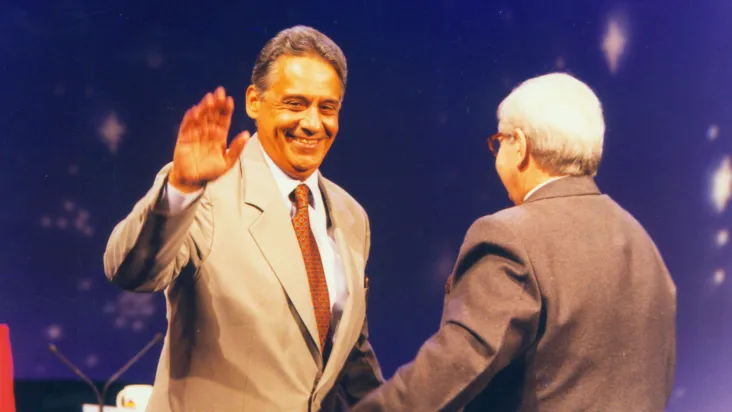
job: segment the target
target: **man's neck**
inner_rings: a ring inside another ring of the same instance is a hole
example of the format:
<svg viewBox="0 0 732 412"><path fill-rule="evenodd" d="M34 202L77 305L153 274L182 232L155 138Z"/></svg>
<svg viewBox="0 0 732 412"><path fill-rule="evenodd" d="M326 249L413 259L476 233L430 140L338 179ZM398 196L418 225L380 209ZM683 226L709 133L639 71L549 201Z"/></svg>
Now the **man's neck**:
<svg viewBox="0 0 732 412"><path fill-rule="evenodd" d="M548 175L544 175L534 180L533 185L530 185L531 188L527 191L523 199L523 202L527 200L537 191L541 188L552 182L565 177L564 175L558 175L554 176Z"/></svg>

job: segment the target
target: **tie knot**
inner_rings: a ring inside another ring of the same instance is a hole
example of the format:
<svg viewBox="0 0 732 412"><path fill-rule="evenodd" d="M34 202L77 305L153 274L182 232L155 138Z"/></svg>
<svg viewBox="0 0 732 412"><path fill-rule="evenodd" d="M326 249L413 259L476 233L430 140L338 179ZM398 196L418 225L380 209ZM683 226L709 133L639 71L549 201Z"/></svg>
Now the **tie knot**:
<svg viewBox="0 0 732 412"><path fill-rule="evenodd" d="M297 209L305 208L309 205L310 201L310 191L309 187L305 184L299 184L296 188L292 193L293 193Z"/></svg>

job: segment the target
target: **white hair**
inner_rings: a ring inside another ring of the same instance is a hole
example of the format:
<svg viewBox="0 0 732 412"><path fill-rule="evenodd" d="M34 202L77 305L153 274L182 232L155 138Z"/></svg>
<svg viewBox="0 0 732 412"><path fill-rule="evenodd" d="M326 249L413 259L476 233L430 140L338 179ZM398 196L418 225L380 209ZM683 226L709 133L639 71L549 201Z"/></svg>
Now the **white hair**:
<svg viewBox="0 0 732 412"><path fill-rule="evenodd" d="M579 80L565 73L551 73L527 80L514 89L500 104L497 112L499 132L506 135L513 135L516 128L522 130L528 139L530 154L542 169L550 173L566 175L596 175L602 155L605 126L601 103L591 88Z"/></svg>

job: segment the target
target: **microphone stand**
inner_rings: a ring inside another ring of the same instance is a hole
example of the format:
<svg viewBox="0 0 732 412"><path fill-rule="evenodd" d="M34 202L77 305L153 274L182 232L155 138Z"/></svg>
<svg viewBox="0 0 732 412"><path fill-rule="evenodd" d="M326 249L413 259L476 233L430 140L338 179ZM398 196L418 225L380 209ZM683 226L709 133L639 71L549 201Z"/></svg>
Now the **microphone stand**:
<svg viewBox="0 0 732 412"><path fill-rule="evenodd" d="M129 360L106 381L101 392L99 391L97 387L79 368L66 358L54 344L49 344L49 350L57 357L78 376L92 389L97 399L99 408L99 412L103 412L104 402L106 393L110 386L114 382L134 364L159 341L163 338L162 333L157 333L149 343L133 357Z"/></svg>

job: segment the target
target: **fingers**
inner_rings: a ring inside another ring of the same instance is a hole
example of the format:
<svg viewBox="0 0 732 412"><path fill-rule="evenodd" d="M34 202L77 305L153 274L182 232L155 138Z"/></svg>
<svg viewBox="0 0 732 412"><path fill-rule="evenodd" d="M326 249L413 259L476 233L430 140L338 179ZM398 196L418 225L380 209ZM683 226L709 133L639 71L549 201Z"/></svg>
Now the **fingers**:
<svg viewBox="0 0 732 412"><path fill-rule="evenodd" d="M211 140L218 141L222 148L225 149L228 132L231 122L234 106L234 102L232 97L226 95L225 89L220 86L213 92L206 93L199 103L187 111L180 126L179 135L183 135L184 140Z"/></svg>
<svg viewBox="0 0 732 412"><path fill-rule="evenodd" d="M215 118L218 124L227 128L230 122L234 107L234 101L231 96L227 96L223 88L224 87L219 87L216 91L213 98L213 104L209 109L217 115Z"/></svg>
<svg viewBox="0 0 732 412"><path fill-rule="evenodd" d="M226 153L227 168L232 166L239 158L246 144L251 137L249 131L243 131L237 135L231 143Z"/></svg>
<svg viewBox="0 0 732 412"><path fill-rule="evenodd" d="M178 136L178 140L184 142L191 142L197 140L199 135L198 131L199 127L199 124L196 111L196 106L186 111L180 126Z"/></svg>
<svg viewBox="0 0 732 412"><path fill-rule="evenodd" d="M226 99L226 95L225 90L223 87L220 86L215 90L214 95L216 101L223 101Z"/></svg>
<svg viewBox="0 0 732 412"><path fill-rule="evenodd" d="M201 106L205 109L203 110L208 111L215 106L216 101L214 98L213 94L209 92L205 96L203 100Z"/></svg>
<svg viewBox="0 0 732 412"><path fill-rule="evenodd" d="M200 111L199 114L202 125L207 128L212 124L217 124L219 115L213 108L215 104L215 101L212 93L208 92L202 99L198 106Z"/></svg>
<svg viewBox="0 0 732 412"><path fill-rule="evenodd" d="M200 104L205 121L211 125L215 125L224 128L228 134L228 130L233 112L234 106L233 98L226 95L225 89L220 86L212 93L208 93L204 98Z"/></svg>
<svg viewBox="0 0 732 412"><path fill-rule="evenodd" d="M220 116L219 121L219 126L225 130L227 134L230 127L233 113L234 102L232 97L226 97L223 103L224 108L221 113L225 113Z"/></svg>
<svg viewBox="0 0 732 412"><path fill-rule="evenodd" d="M223 116L230 114L233 109L233 99L227 96L224 88L220 86L212 93L210 92L206 94L199 104L206 114L214 117L214 115ZM231 104L229 107L228 100L231 99Z"/></svg>

